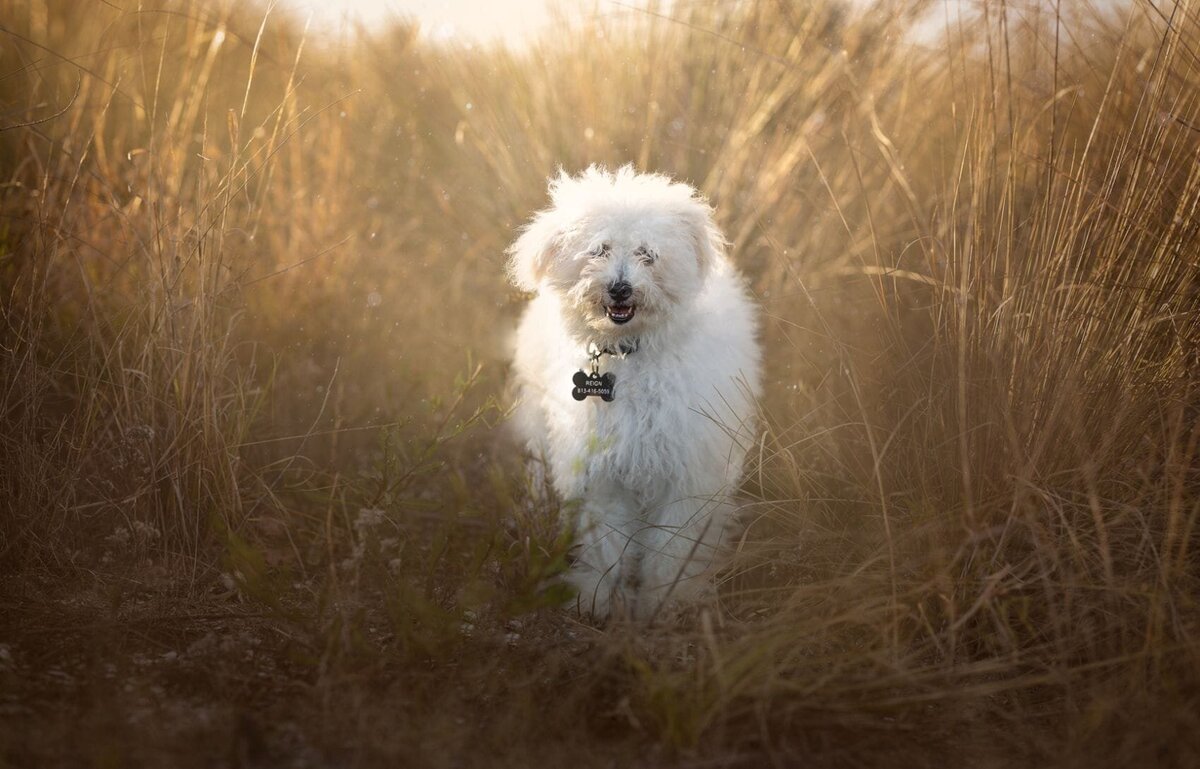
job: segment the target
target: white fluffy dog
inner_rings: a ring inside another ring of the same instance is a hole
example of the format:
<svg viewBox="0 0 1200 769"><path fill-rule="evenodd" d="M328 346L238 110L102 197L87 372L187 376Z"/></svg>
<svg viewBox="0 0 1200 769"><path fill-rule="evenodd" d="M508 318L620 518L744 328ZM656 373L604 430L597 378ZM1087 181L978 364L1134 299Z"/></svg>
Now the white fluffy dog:
<svg viewBox="0 0 1200 769"><path fill-rule="evenodd" d="M516 340L515 371L518 402L514 416L515 426L534 457L535 486L552 487L562 500L579 545L569 578L578 591L580 609L600 618L623 612L637 618L652 617L662 606L686 603L705 593L715 555L727 537L746 452L756 433L755 408L761 374L754 305L725 252L725 241L712 220L712 210L689 185L624 167L614 173L594 166L575 178L562 173L549 184L551 207L537 213L510 249L509 275L519 288L537 293L521 320Z"/></svg>

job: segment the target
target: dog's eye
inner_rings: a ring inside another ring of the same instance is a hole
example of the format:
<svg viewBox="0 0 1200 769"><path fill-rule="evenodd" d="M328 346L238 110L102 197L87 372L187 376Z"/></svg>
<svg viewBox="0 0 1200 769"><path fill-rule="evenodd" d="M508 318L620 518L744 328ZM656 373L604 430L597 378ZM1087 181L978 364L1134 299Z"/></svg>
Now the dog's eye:
<svg viewBox="0 0 1200 769"><path fill-rule="evenodd" d="M634 255L640 258L644 263L651 264L656 261L658 256L656 252L644 246L642 246L635 250Z"/></svg>
<svg viewBox="0 0 1200 769"><path fill-rule="evenodd" d="M587 253L592 257L607 257L610 251L610 244L605 243L595 247Z"/></svg>

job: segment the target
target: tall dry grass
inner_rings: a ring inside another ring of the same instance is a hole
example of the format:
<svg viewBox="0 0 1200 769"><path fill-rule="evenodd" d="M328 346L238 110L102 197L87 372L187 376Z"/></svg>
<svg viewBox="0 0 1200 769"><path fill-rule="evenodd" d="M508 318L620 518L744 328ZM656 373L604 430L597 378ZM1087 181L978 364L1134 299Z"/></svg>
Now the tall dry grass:
<svg viewBox="0 0 1200 769"><path fill-rule="evenodd" d="M61 574L92 567L116 531L189 585L231 573L245 597L274 606L311 633L317 680L384 667L399 680L430 660L466 665L499 723L476 744L482 749L524 732L529 751L541 740L653 743L732 759L766 755L781 763L931 763L938 756L983 763L1187 763L1197 758L1197 558L1200 307L1200 12L1188 3L1138 1L1126 6L986 2L959 16L940 4L740 3L615 9L521 51L428 42L402 23L336 45L282 15L231 3L182 2L135 10L44 1L0 3L2 110L0 453L0 563L10 572ZM548 631L534 651L497 653L479 628L513 619L552 623L564 548L549 511L528 511L518 471L498 431L507 335L521 304L502 284L502 249L541 198L552 171L626 161L691 180L708 194L763 307L768 376L763 435L746 482L748 528L722 581L720 606L676 627L604 629L579 656L561 654L562 631ZM361 630L377 615L397 640L381 652ZM410 696L449 709L436 685L421 684ZM449 735L469 728L429 715Z"/></svg>

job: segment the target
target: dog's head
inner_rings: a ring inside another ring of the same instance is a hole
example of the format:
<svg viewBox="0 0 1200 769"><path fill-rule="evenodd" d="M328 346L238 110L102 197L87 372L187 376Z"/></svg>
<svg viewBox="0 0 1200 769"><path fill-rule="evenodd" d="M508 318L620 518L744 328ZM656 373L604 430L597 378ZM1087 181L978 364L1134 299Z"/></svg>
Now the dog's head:
<svg viewBox="0 0 1200 769"><path fill-rule="evenodd" d="M527 291L556 292L582 332L601 338L640 334L661 323L696 297L709 270L722 258L725 241L712 220L712 208L689 186L655 174L640 174L628 165L613 173L595 165L574 178L563 172L549 184L550 207L537 213L510 249L509 273L515 285Z"/></svg>

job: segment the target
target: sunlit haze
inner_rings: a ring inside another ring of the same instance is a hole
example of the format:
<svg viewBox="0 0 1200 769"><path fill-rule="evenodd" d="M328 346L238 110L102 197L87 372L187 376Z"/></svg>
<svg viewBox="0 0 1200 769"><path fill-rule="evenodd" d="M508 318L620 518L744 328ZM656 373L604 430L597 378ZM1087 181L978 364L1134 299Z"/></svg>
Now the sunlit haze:
<svg viewBox="0 0 1200 769"><path fill-rule="evenodd" d="M553 0L423 0L285 0L285 5L303 17L312 14L313 31L335 33L361 22L368 28L393 19L408 17L418 22L424 35L439 39L458 39L466 42L500 40L516 45L535 36L555 19L579 13Z"/></svg>
<svg viewBox="0 0 1200 769"><path fill-rule="evenodd" d="M519 48L556 22L571 22L596 14L608 16L637 13L648 5L647 0L323 0L279 0L279 8L287 9L302 19L311 17L310 31L318 35L335 36L362 27L370 31L393 20L408 19L417 22L423 37L441 41L456 41L469 45L478 42L502 41ZM957 13L970 8L970 4L960 0L952 0L948 3L939 3L914 30L917 38L925 38L941 30L947 12ZM654 5L659 13L669 13L674 0L661 0ZM851 6L866 7L868 0L849 0Z"/></svg>

